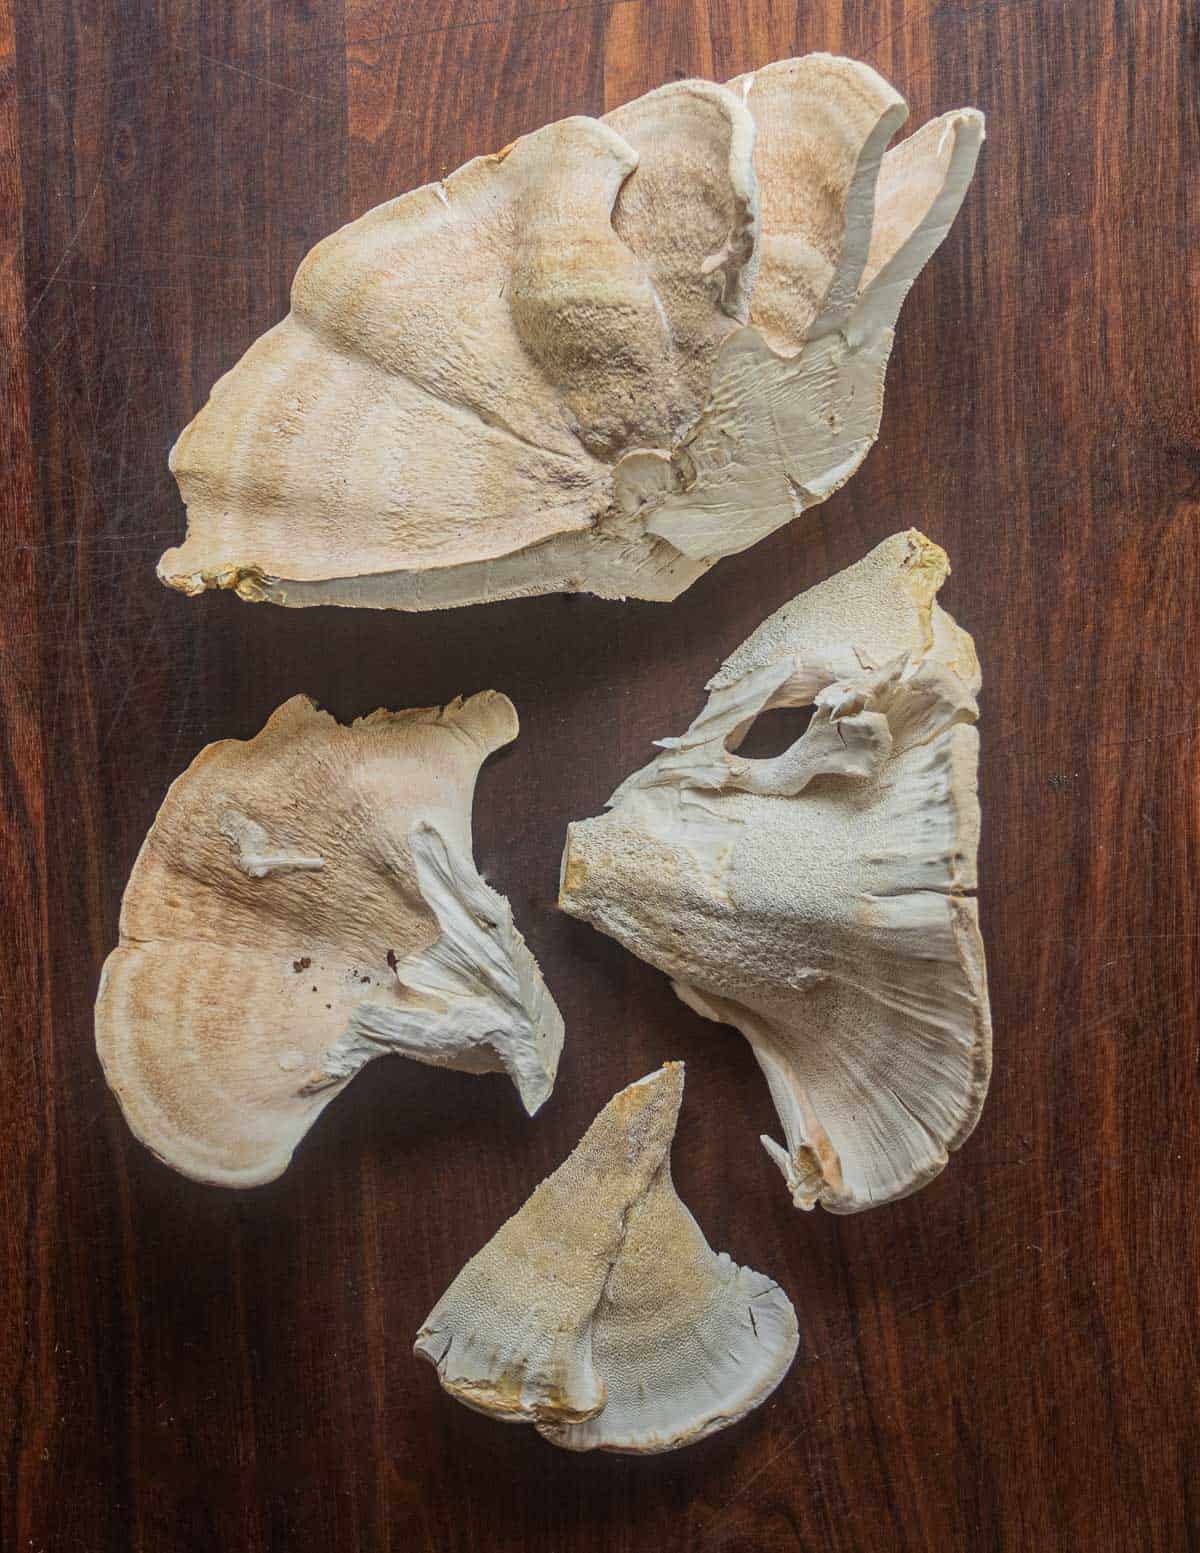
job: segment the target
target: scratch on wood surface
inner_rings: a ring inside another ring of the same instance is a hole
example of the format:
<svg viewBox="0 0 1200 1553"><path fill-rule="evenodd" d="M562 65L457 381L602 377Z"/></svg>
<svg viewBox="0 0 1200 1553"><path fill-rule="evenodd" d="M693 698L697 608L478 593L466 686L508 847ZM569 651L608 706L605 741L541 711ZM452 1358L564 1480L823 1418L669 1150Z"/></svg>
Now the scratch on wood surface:
<svg viewBox="0 0 1200 1553"><path fill-rule="evenodd" d="M523 25L528 22L576 15L581 12L599 12L647 4L647 0L586 0L586 3L527 10L517 9L513 11L476 18L466 18L429 26L400 28L359 37L349 36L346 43L349 48L468 30L505 25Z"/></svg>
<svg viewBox="0 0 1200 1553"><path fill-rule="evenodd" d="M929 1300L897 1311L894 1318L901 1320L940 1304L978 1283L988 1281L998 1272L1016 1265L1009 1260L994 1265L956 1283ZM805 1436L808 1430L803 1427L791 1432L778 1447L745 1478L727 1502L731 1503L745 1496L759 1479L782 1457L790 1453ZM1055 1255L1046 1257L1039 1245L1026 1242L1023 1249L1037 1253L1024 1261L1022 1271L1015 1277L997 1286L1001 1290L1006 1290L1024 1281L1032 1270L1045 1270L1062 1266L1070 1258L1070 1248L1066 1247ZM820 1365L855 1352L858 1346L858 1337L852 1336L817 1355L800 1356L796 1363L805 1366Z"/></svg>
<svg viewBox="0 0 1200 1553"><path fill-rule="evenodd" d="M863 50L864 57L870 58L878 49L899 35L917 26L936 22L944 17L953 20L972 19L986 14L991 15L1018 9L1040 6L1043 0L979 0L978 4L936 3L910 17L906 16L902 21L866 44Z"/></svg>
<svg viewBox="0 0 1200 1553"><path fill-rule="evenodd" d="M103 181L104 167L102 158L102 164L87 202L83 215L74 230L45 286L28 310L24 328L28 329L44 300L78 242L90 216Z"/></svg>
<svg viewBox="0 0 1200 1553"><path fill-rule="evenodd" d="M339 109L340 104L329 98L320 97L293 87L213 55L198 53L195 57L203 61L244 77L258 84L328 107Z"/></svg>

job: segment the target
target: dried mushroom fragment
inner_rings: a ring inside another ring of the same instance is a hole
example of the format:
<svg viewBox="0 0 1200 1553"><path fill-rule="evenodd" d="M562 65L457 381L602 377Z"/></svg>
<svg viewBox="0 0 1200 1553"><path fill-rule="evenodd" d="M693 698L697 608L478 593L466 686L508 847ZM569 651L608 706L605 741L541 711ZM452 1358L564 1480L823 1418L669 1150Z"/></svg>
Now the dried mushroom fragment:
<svg viewBox="0 0 1200 1553"><path fill-rule="evenodd" d="M968 108L948 114L883 154L906 112L902 99L868 66L820 54L773 64L725 86L690 80L663 87L599 119L569 117L370 212L317 245L296 274L290 315L252 346L180 437L170 459L188 510L188 538L159 561L162 580L190 594L224 586L253 601L426 609L560 590L670 600L722 557L745 548L834 491L855 470L876 437L894 322L913 278L944 236L966 193L983 133L982 116Z"/></svg>
<svg viewBox="0 0 1200 1553"><path fill-rule="evenodd" d="M774 1390L791 1365L799 1341L793 1308L775 1282L712 1251L672 1185L669 1156L683 1092L683 1064L672 1063L616 1094L596 1119L576 1149L458 1275L421 1328L414 1350L436 1366L443 1388L466 1405L507 1422L532 1421L546 1438L567 1449L655 1453L689 1444L743 1417Z"/></svg>
<svg viewBox="0 0 1200 1553"><path fill-rule="evenodd" d="M241 1187L277 1177L320 1112L364 1063L389 1051L469 1072L506 1071L532 1115L552 1090L563 1037L561 1018L504 900L479 877L471 858L471 804L478 769L488 754L517 736L517 716L507 697L489 691L445 707L373 715L345 728L303 696L279 707L255 739L210 744L172 786L135 863L122 905L119 945L105 961L96 1008L96 1040L105 1073L135 1134L166 1163L199 1180Z"/></svg>
<svg viewBox="0 0 1200 1553"><path fill-rule="evenodd" d="M742 1030L765 1071L787 1146L763 1138L798 1206L850 1213L909 1194L938 1173L977 1123L990 1076L990 1028L984 957L974 893L979 824L976 728L979 669L971 640L935 602L949 568L944 552L913 530L885 541L859 563L780 608L726 663L709 685L709 703L684 735L660 741L664 753L618 788L604 816L569 827L559 902L671 976L677 994L699 1013ZM813 706L809 727L782 754L757 760L736 753L757 717L771 708Z"/></svg>

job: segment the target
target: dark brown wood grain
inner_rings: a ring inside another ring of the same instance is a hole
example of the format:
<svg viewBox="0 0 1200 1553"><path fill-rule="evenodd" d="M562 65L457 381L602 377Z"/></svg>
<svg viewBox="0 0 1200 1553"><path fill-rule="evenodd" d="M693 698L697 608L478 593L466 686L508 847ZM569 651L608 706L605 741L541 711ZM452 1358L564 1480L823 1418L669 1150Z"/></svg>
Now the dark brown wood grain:
<svg viewBox="0 0 1200 1553"><path fill-rule="evenodd" d="M804 0L347 0L0 0L0 714L0 1038L0 1544L7 1553L374 1553L860 1553L1199 1549L1200 1057L1200 534L1200 10L1189 0ZM154 559L183 529L165 453L220 373L285 310L291 272L313 242L346 218L561 114L599 112L670 77L730 74L814 48L870 60L909 97L914 122L966 102L987 110L990 138L964 212L904 307L879 445L849 487L796 525L719 567L671 607L553 597L426 617L250 608L225 595L188 601L155 582ZM914 522L948 549L956 569L944 601L976 638L984 668L982 903L996 1026L996 1077L979 1130L939 1180L912 1200L850 1220L794 1212L756 1137L775 1126L746 1043L684 1010L662 977L553 906L562 833L691 715L717 662L778 604ZM569 1033L556 1097L530 1124L505 1083L380 1062L330 1108L279 1183L240 1196L190 1184L156 1163L128 1134L94 1057L90 1010L130 865L169 781L211 739L252 734L278 702L303 689L343 717L491 686L519 705L523 737L484 771L475 815L480 866L509 897L566 1015ZM776 1397L739 1428L660 1460L578 1459L455 1406L409 1354L414 1331L453 1274L565 1153L613 1090L671 1056L689 1064L675 1176L714 1245L778 1277L798 1305L802 1352Z"/></svg>

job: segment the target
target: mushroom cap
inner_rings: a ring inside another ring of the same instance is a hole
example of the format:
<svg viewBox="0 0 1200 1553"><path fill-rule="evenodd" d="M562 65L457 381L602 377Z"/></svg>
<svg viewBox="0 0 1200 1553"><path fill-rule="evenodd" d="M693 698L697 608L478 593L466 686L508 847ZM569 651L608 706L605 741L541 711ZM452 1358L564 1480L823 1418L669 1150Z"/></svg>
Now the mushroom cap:
<svg viewBox="0 0 1200 1553"><path fill-rule="evenodd" d="M710 683L708 704L684 736L662 740L663 753L617 789L604 816L569 827L559 903L669 974L679 996L702 1015L737 1026L748 1038L763 1069L784 1129L786 1148L764 1138L799 1207L852 1212L909 1194L937 1174L978 1121L990 1075L990 1020L976 899L978 662L970 639L935 602L949 567L943 551L911 530L886 541L859 563L777 610L730 658ZM736 750L757 716L771 707L814 705L810 726L787 750L769 759L745 759Z"/></svg>
<svg viewBox="0 0 1200 1553"><path fill-rule="evenodd" d="M674 82L597 119L573 117L535 131L451 175L372 210L317 245L296 273L290 314L250 348L177 441L170 460L188 510L188 537L158 564L163 581L188 593L227 586L246 599L424 609L555 590L672 599L722 556L744 548L839 487L875 439L894 321L909 283L943 237L968 187L982 133L982 117L968 109L948 115L884 156L884 145L906 115L902 99L867 65L813 54L720 84Z"/></svg>
<svg viewBox="0 0 1200 1553"><path fill-rule="evenodd" d="M766 1398L789 1369L799 1341L794 1311L776 1283L712 1251L672 1185L669 1153L682 1098L683 1065L673 1062L618 1093L598 1116L576 1149L463 1269L423 1324L414 1351L435 1365L443 1388L468 1406L507 1422L532 1421L546 1438L567 1449L652 1453L681 1447L738 1420Z"/></svg>
<svg viewBox="0 0 1200 1553"><path fill-rule="evenodd" d="M135 863L122 903L119 944L104 964L96 1006L96 1041L105 1074L134 1133L163 1161L195 1179L232 1186L252 1186L278 1176L316 1117L366 1061L389 1050L471 1072L509 1071L531 1113L551 1092L563 1036L562 1021L503 899L480 879L471 860L470 812L477 772L487 754L514 739L519 723L507 697L487 691L445 707L373 714L345 728L301 695L281 706L254 739L210 744L172 785Z"/></svg>

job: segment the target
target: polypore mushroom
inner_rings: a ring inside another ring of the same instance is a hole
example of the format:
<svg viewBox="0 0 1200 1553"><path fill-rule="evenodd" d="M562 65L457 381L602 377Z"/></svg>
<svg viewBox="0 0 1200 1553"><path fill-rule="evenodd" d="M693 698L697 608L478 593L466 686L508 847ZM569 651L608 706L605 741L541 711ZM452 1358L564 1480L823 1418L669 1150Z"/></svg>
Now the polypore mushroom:
<svg viewBox="0 0 1200 1553"><path fill-rule="evenodd" d="M560 590L671 600L721 557L744 549L845 483L876 438L895 319L912 280L947 232L968 187L983 134L982 115L967 108L941 116L885 155L884 145L907 115L903 100L869 66L819 53L767 66L722 86L702 81L674 82L599 119L569 117L370 212L317 245L296 274L290 314L250 348L177 441L170 461L189 511L187 540L161 557L160 578L189 594L224 586L253 601L426 609Z"/></svg>
<svg viewBox="0 0 1200 1553"><path fill-rule="evenodd" d="M978 664L971 640L934 601L949 568L944 552L915 531L891 537L857 564L779 609L736 651L710 683L708 704L684 735L660 741L664 752L616 790L606 815L569 827L559 902L671 976L676 993L699 1014L739 1028L748 1037L769 1084L787 1146L763 1138L798 1206L850 1213L912 1193L939 1172L978 1121L990 1073L990 1021L976 900ZM777 757L752 760L736 752L758 715L774 707L814 706L807 730Z"/></svg>
<svg viewBox="0 0 1200 1553"><path fill-rule="evenodd" d="M439 708L375 713L345 728L302 695L281 706L252 740L210 744L172 785L137 859L122 902L119 944L104 964L96 1008L96 1041L105 1074L134 1133L167 1164L196 1179L238 1188L278 1176L316 1118L365 1062L388 1051L472 1073L506 1071L531 1115L552 1090L563 1036L562 1020L505 901L479 877L472 860L470 814L477 771L488 754L517 736L517 714L506 696L487 692Z"/></svg>
<svg viewBox="0 0 1200 1553"><path fill-rule="evenodd" d="M713 1252L671 1183L670 1152L682 1097L683 1064L671 1063L618 1093L597 1117L575 1150L459 1274L424 1323L414 1351L435 1365L443 1388L465 1405L507 1422L532 1421L543 1436L566 1449L650 1453L680 1448L737 1421L768 1397L790 1368L799 1341L793 1306L774 1281Z"/></svg>

